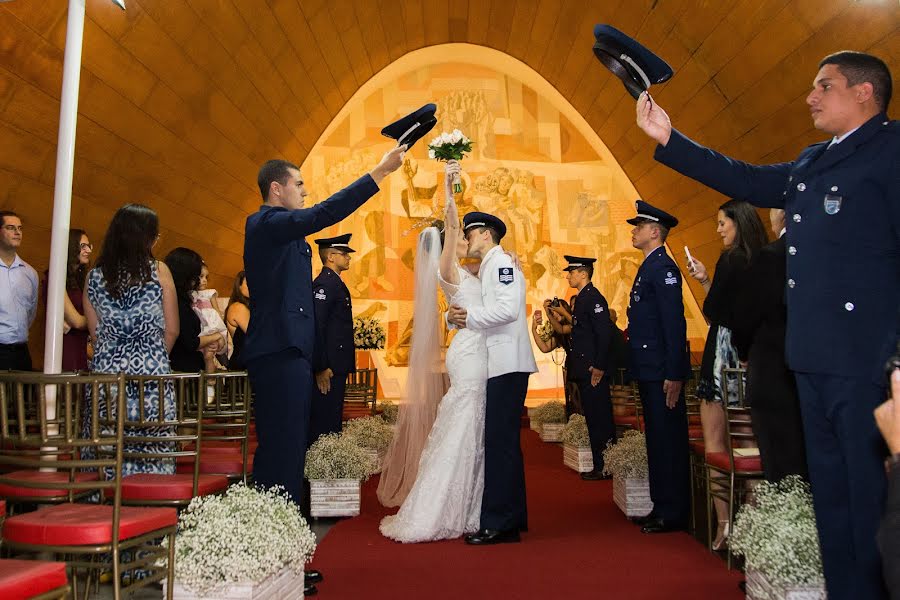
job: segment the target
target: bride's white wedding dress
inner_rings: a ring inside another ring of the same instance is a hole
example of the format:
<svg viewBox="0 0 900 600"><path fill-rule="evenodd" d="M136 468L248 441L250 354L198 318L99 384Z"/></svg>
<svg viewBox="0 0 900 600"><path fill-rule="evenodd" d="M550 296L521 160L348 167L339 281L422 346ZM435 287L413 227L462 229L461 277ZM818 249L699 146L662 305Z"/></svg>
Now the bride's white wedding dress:
<svg viewBox="0 0 900 600"><path fill-rule="evenodd" d="M478 530L484 481L484 425L487 371L487 351L482 333L463 328L456 333L446 354L446 364L451 386L440 403L436 417L421 457L415 483L396 515L384 517L380 525L382 535L401 542L421 542L453 538ZM438 279L450 304L465 308L482 303L480 280L458 266L460 282L458 286Z"/></svg>

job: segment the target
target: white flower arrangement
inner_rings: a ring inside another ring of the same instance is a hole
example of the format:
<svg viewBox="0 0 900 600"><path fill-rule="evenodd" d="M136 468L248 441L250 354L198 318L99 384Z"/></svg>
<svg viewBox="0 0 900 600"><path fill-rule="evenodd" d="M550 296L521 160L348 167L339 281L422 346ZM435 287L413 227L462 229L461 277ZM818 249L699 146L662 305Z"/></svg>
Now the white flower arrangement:
<svg viewBox="0 0 900 600"><path fill-rule="evenodd" d="M179 517L175 546L175 576L177 581L199 595L208 595L220 587L242 582L258 583L287 567L300 574L315 551L316 539L299 509L281 488L261 490L240 483L231 486L223 495L195 497Z"/></svg>
<svg viewBox="0 0 900 600"><path fill-rule="evenodd" d="M378 319L372 318L367 319L353 318L354 336L354 346L359 349L383 349L385 344L386 334Z"/></svg>
<svg viewBox="0 0 900 600"><path fill-rule="evenodd" d="M375 472L376 466L372 457L351 438L337 433L320 436L307 451L304 475L308 480L337 479L345 479L366 480L371 474Z"/></svg>
<svg viewBox="0 0 900 600"><path fill-rule="evenodd" d="M429 159L445 161L452 160L461 160L466 152L470 152L473 144L473 142L468 138L458 129L455 129L449 133L445 132L431 140L428 146L429 149L428 154Z"/></svg>
<svg viewBox="0 0 900 600"><path fill-rule="evenodd" d="M584 416L579 414L573 414L563 429L563 443L576 448L590 447L589 433Z"/></svg>
<svg viewBox="0 0 900 600"><path fill-rule="evenodd" d="M610 442L603 452L604 466L603 475L612 475L621 479L644 478L648 477L648 469L646 445L644 434L633 430L628 430L616 443Z"/></svg>
<svg viewBox="0 0 900 600"><path fill-rule="evenodd" d="M792 475L777 483L762 482L753 489L754 502L740 507L728 542L734 555L744 555L747 568L763 573L768 580L783 586L820 586L824 580L815 516L809 486L798 476Z"/></svg>
<svg viewBox="0 0 900 600"><path fill-rule="evenodd" d="M377 408L381 410L381 418L387 423L391 425L396 424L399 414L399 408L398 404L389 399L379 400Z"/></svg>
<svg viewBox="0 0 900 600"><path fill-rule="evenodd" d="M540 405L535 408L530 418L537 423L546 424L566 424L565 404L561 402L551 401Z"/></svg>
<svg viewBox="0 0 900 600"><path fill-rule="evenodd" d="M349 420L344 424L342 435L350 439L360 447L378 452L386 451L390 444L393 437L393 429L380 417L367 416Z"/></svg>

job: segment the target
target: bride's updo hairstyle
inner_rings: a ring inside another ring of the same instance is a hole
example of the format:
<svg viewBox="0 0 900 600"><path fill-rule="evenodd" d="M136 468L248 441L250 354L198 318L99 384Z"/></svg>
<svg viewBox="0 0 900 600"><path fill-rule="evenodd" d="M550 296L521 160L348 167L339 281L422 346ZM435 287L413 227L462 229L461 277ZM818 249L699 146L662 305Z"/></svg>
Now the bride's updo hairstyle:
<svg viewBox="0 0 900 600"><path fill-rule="evenodd" d="M437 219L432 222L431 226L436 228L438 230L441 248L443 248L445 240L445 224L443 220Z"/></svg>

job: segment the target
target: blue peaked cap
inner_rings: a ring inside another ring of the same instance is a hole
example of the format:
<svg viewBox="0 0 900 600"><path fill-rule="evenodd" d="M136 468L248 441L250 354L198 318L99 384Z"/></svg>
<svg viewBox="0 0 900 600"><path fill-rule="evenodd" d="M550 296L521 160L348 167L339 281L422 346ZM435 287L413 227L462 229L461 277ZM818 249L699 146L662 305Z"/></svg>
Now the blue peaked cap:
<svg viewBox="0 0 900 600"><path fill-rule="evenodd" d="M678 225L678 219L668 213L649 204L641 200L635 202L637 215L633 218L627 220L628 224L637 225L644 222L656 222L669 229L671 229Z"/></svg>
<svg viewBox="0 0 900 600"><path fill-rule="evenodd" d="M663 83L673 76L673 70L667 63L635 40L610 25L599 24L594 27L595 42L593 50L597 59L622 81L630 95L636 99L653 84Z"/></svg>
<svg viewBox="0 0 900 600"><path fill-rule="evenodd" d="M465 231L471 228L478 227L492 227L497 231L501 239L506 235L507 228L504 222L495 216L487 213L477 211L468 213L463 217L463 230Z"/></svg>

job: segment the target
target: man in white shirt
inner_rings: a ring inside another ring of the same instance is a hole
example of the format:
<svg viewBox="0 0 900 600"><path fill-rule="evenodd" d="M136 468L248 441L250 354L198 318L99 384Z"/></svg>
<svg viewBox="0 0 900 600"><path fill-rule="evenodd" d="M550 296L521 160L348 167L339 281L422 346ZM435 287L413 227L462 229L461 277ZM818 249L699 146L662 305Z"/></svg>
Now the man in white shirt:
<svg viewBox="0 0 900 600"><path fill-rule="evenodd" d="M527 326L524 276L499 244L506 231L506 225L498 218L487 213L473 212L465 215L463 223L470 256L483 259L479 271L482 288L483 306L466 309L451 305L447 320L456 327L483 331L488 351L488 374L485 422L485 479L479 532L465 536L466 543L477 545L516 542L520 540L519 532L527 530L527 513L524 472L520 441L520 420L527 391L529 375L537 370Z"/></svg>
<svg viewBox="0 0 900 600"><path fill-rule="evenodd" d="M35 269L19 257L17 252L22 240L23 226L20 218L15 212L5 210L0 212L0 370L31 370L32 364L27 345L29 329L35 317L38 297L38 277Z"/></svg>

